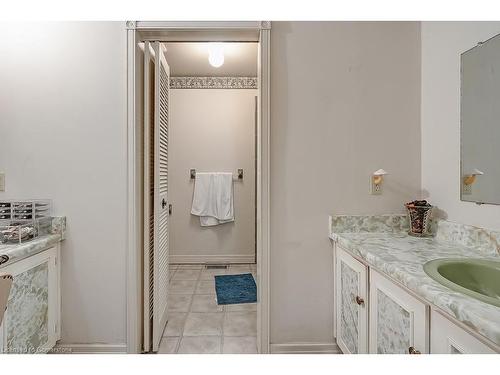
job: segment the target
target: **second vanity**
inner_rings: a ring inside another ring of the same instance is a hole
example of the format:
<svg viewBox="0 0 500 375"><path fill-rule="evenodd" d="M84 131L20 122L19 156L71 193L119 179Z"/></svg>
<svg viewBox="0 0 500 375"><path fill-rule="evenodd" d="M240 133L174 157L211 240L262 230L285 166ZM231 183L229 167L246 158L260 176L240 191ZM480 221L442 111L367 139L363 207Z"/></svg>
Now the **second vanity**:
<svg viewBox="0 0 500 375"><path fill-rule="evenodd" d="M432 260L444 258L480 258L484 260L499 260L500 233L443 221L436 222L435 236L431 238L418 238L407 235L408 221L405 215L382 215L378 216L335 216L330 218L330 237L333 243L335 278L335 298L334 335L341 350L345 353L398 353L402 354L437 353L500 353L500 308L448 288L435 281L424 272L423 265Z"/></svg>
<svg viewBox="0 0 500 375"><path fill-rule="evenodd" d="M46 353L52 349L60 337L61 328L60 319L60 304L61 300L60 287L60 267L61 241L65 238L66 217L53 217L50 233L20 244L0 245L0 275L13 275L13 282L4 318L0 328L0 353L22 354L27 353Z"/></svg>

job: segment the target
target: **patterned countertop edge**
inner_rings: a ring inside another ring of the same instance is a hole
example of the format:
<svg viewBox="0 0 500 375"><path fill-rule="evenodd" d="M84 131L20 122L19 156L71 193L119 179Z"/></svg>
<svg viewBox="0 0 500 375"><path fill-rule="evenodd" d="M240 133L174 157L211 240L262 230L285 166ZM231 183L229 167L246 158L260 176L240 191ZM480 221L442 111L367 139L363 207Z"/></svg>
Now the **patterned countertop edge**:
<svg viewBox="0 0 500 375"><path fill-rule="evenodd" d="M442 242L450 242L465 246L475 253L486 256L496 255L500 255L500 231L492 230L471 225L454 222L437 218L432 218L430 225L430 232L434 238ZM333 215L329 216L329 233L330 237L334 233L367 233L365 232L398 233L407 232L410 228L407 214L385 214L383 215Z"/></svg>

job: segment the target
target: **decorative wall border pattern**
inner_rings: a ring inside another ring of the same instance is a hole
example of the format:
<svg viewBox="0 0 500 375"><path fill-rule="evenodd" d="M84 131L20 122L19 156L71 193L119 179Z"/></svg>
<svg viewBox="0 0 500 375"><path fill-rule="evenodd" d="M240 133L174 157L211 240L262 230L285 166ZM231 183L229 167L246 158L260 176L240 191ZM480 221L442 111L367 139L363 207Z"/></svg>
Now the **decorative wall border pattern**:
<svg viewBox="0 0 500 375"><path fill-rule="evenodd" d="M257 77L170 77L170 88L173 89L257 89L258 87Z"/></svg>

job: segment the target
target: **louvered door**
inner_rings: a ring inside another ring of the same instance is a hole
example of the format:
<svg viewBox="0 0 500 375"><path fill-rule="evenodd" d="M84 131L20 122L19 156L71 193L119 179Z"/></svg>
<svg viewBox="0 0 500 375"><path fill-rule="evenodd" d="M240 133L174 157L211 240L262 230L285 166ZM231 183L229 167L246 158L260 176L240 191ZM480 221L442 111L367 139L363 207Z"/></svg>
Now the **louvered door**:
<svg viewBox="0 0 500 375"><path fill-rule="evenodd" d="M169 67L164 56L161 43L157 42L151 43L145 42L145 61L144 72L145 91L144 100L145 116L144 139L144 196L144 215L145 219L144 238L144 350L157 352L163 331L167 321L167 299L169 279L168 191L168 134L169 112Z"/></svg>
<svg viewBox="0 0 500 375"><path fill-rule="evenodd" d="M169 114L169 78L170 74L169 67L163 53L161 42L154 42L155 56L155 92L154 127L154 207L155 216L154 233L154 265L153 269L154 277L153 330L153 350L157 352L163 331L167 322L167 298L169 279L168 275L169 269L168 196L168 136Z"/></svg>

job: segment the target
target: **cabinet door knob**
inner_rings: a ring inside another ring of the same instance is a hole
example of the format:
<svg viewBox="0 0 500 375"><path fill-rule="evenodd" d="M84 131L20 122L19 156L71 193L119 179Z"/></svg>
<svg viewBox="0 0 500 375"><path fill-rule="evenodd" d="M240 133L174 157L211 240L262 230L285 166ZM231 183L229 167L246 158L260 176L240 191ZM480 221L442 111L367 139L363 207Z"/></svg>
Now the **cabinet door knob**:
<svg viewBox="0 0 500 375"><path fill-rule="evenodd" d="M420 354L422 353L418 350L417 350L412 346L410 346L409 349L409 354Z"/></svg>
<svg viewBox="0 0 500 375"><path fill-rule="evenodd" d="M363 305L364 303L364 299L358 296L356 296L356 300L355 298L357 304L359 305Z"/></svg>

